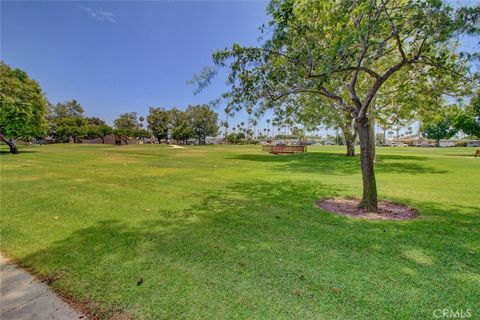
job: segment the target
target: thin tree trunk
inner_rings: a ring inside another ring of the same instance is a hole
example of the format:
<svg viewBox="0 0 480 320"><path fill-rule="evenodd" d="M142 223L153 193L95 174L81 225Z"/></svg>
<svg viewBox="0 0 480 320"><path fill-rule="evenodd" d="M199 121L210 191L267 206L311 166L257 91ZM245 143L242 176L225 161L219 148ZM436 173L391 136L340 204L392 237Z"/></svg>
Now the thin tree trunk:
<svg viewBox="0 0 480 320"><path fill-rule="evenodd" d="M369 211L377 211L377 192L375 175L374 170L375 143L371 128L370 129L371 124L367 117L360 120L357 120L355 124L359 138L360 144L360 152L363 187L363 195L359 207Z"/></svg>
<svg viewBox="0 0 480 320"><path fill-rule="evenodd" d="M104 138L105 137L101 137L102 141L102 145L103 144L105 143Z"/></svg>
<svg viewBox="0 0 480 320"><path fill-rule="evenodd" d="M350 137L345 136L345 141L347 149L346 156L349 157L354 157L355 155L355 147L354 138L353 141L348 138Z"/></svg>
<svg viewBox="0 0 480 320"><path fill-rule="evenodd" d="M376 147L375 149L376 144L375 127L375 118L373 114L372 113L374 112L371 112L369 118L369 124L370 134L370 138L373 144L373 160L375 164L376 162Z"/></svg>
<svg viewBox="0 0 480 320"><path fill-rule="evenodd" d="M353 119L347 116L346 119L345 124L341 127L342 133L343 131L346 147L347 149L346 156L355 156L355 142L357 135L353 126Z"/></svg>
<svg viewBox="0 0 480 320"><path fill-rule="evenodd" d="M10 153L14 154L18 154L19 152L14 139L8 139L3 136L3 134L0 134L0 140L2 141L9 146Z"/></svg>

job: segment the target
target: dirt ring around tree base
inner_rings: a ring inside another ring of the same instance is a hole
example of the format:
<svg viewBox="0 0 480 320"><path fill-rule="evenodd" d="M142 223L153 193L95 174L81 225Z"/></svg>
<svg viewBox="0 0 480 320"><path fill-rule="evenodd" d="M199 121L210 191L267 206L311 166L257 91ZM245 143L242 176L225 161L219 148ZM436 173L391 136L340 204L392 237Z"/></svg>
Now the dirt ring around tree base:
<svg viewBox="0 0 480 320"><path fill-rule="evenodd" d="M360 200L356 199L336 198L329 198L316 201L316 206L331 213L356 218L372 220L409 220L418 217L418 213L417 210L408 206L400 204L384 201L378 201L378 212L369 212L358 207Z"/></svg>

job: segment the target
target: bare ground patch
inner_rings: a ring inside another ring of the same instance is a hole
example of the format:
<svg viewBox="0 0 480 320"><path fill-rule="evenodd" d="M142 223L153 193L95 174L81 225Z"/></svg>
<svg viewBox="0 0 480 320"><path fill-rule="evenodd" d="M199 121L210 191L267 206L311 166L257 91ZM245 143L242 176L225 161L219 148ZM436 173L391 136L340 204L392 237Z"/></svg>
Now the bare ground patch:
<svg viewBox="0 0 480 320"><path fill-rule="evenodd" d="M416 218L418 214L417 210L405 205L384 201L379 201L378 206L378 212L369 212L358 207L360 200L356 199L336 198L330 198L316 201L316 206L325 210L331 213L356 218L374 220L408 220Z"/></svg>

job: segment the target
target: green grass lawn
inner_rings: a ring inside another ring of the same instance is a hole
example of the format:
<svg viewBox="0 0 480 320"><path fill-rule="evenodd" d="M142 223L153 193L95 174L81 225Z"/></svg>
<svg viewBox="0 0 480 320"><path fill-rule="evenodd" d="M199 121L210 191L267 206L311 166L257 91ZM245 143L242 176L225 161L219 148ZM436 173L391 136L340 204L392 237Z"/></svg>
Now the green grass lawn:
<svg viewBox="0 0 480 320"><path fill-rule="evenodd" d="M103 317L109 317L119 310L136 319L430 319L435 309L472 310L472 319L480 318L480 159L474 160L472 148L378 148L376 173L380 197L414 206L420 211L419 219L408 221L367 221L328 214L314 206L315 199L332 196L361 196L361 179L358 158L345 158L341 147L311 147L308 153L289 156L274 156L262 153L259 146L209 146L175 149L160 145L109 146L105 145L51 145L23 148L18 156L1 153L1 251L40 274L55 277L54 288L87 303Z"/></svg>

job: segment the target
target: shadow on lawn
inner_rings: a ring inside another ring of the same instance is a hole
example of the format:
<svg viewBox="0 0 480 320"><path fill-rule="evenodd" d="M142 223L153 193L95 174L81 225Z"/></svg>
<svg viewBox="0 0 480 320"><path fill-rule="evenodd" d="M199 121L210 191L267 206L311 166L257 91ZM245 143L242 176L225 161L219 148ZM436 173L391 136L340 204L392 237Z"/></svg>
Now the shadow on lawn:
<svg viewBox="0 0 480 320"><path fill-rule="evenodd" d="M13 155L13 153L12 156L18 156L22 154L35 153L39 151L35 150L26 150L20 149L18 154L17 155ZM8 154L12 154L11 153L9 150L1 150L0 148L0 154L4 155Z"/></svg>
<svg viewBox="0 0 480 320"><path fill-rule="evenodd" d="M283 156L264 154L244 154L236 156L231 159L279 164L278 166L274 166L271 170L280 171L288 170L293 172L312 173L320 173L336 175L348 175L360 173L360 161L358 157L347 157L342 154L315 152L310 152L293 155L281 155ZM449 172L446 170L440 170L425 165L417 162L425 161L428 157L418 156L388 155L377 155L377 161L375 170L380 173L397 173L420 174L443 174Z"/></svg>
<svg viewBox="0 0 480 320"><path fill-rule="evenodd" d="M185 210L152 212L151 220L134 221L127 217L123 220L102 220L74 232L70 236L26 257L24 261L29 265L64 275L57 281L61 288L64 282L68 288L81 288L85 298L102 301L102 308L97 313L107 317L112 310L133 308L149 317L154 309L166 311L165 317L217 317L230 314L240 300L253 316L255 310L280 312L280 316L291 315L292 310L301 310L301 317L319 314L318 306L327 303L342 305L342 301L359 301L376 316L379 301L397 301L406 308L418 313L418 306L408 301L431 301L453 306L461 294L468 296L470 290L467 282L478 275L479 251L475 234L480 226L479 208L455 206L445 209L436 204L418 203L422 215L419 219L407 222L363 221L332 215L313 206L314 200L341 191L331 186L306 182L281 181L277 183L254 181L232 184L229 188L206 193L199 203ZM439 290L437 285L439 275L449 290ZM141 286L136 284L140 276L144 281ZM331 289L340 288L341 294ZM205 309L195 309L203 304Z"/></svg>

